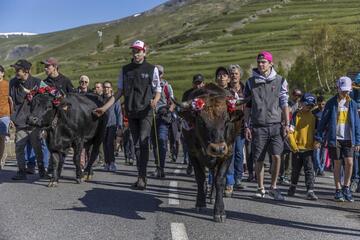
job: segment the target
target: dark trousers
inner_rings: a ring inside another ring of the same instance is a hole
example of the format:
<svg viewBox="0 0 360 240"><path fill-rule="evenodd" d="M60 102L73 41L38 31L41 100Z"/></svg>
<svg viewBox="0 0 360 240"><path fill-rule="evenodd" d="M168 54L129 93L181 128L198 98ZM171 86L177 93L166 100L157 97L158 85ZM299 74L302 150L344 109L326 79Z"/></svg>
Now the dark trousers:
<svg viewBox="0 0 360 240"><path fill-rule="evenodd" d="M246 162L246 163L249 175L253 175L254 171L254 163L251 151L251 142L247 141L245 143Z"/></svg>
<svg viewBox="0 0 360 240"><path fill-rule="evenodd" d="M314 171L312 158L313 154L313 150L310 151L294 153L292 159L292 165L291 184L295 186L296 186L298 182L300 174L301 168L304 167L305 179L305 183L307 190L313 190L314 188Z"/></svg>
<svg viewBox="0 0 360 240"><path fill-rule="evenodd" d="M124 131L123 136L124 147L124 151L125 159L135 159L135 151L134 144L130 129L128 128L127 127Z"/></svg>
<svg viewBox="0 0 360 240"><path fill-rule="evenodd" d="M114 162L115 161L114 150L114 142L116 137L116 133L117 127L115 126L110 126L105 128L105 134L103 143L104 159L106 164L109 164Z"/></svg>
<svg viewBox="0 0 360 240"><path fill-rule="evenodd" d="M157 119L157 124L156 128L157 134L157 141L159 146L157 146L155 136L155 130L153 133L152 139L154 159L157 164L161 169L164 169L166 156L168 145L169 132L170 124L160 119ZM158 154L158 150L159 152L159 157Z"/></svg>
<svg viewBox="0 0 360 240"><path fill-rule="evenodd" d="M143 177L146 178L147 170L147 165L149 158L149 141L153 120L152 112L150 110L147 116L139 119L129 118L129 125L135 146L135 152L137 160L137 164L138 172L139 177Z"/></svg>

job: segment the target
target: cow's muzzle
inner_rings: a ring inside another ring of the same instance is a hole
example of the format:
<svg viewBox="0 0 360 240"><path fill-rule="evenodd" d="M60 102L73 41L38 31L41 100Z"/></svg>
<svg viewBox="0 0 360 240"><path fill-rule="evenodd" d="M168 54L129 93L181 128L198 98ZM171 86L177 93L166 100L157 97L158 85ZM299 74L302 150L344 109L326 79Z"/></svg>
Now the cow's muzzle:
<svg viewBox="0 0 360 240"><path fill-rule="evenodd" d="M221 157L225 156L228 152L228 148L225 142L221 142L223 143L210 143L208 146L206 151L209 156L216 157Z"/></svg>

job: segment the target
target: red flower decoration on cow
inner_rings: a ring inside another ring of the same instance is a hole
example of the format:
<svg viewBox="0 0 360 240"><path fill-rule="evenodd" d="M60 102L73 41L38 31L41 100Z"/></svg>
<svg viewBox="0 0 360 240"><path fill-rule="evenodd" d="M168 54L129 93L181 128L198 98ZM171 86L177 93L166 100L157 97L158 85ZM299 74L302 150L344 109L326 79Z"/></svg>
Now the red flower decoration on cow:
<svg viewBox="0 0 360 240"><path fill-rule="evenodd" d="M199 98L195 98L195 100L194 98L191 105L193 110L197 111L201 111L205 106L205 101L203 99Z"/></svg>
<svg viewBox="0 0 360 240"><path fill-rule="evenodd" d="M231 113L235 111L236 111L236 100L237 102L236 98L232 97L231 97L227 99L227 109L229 113Z"/></svg>

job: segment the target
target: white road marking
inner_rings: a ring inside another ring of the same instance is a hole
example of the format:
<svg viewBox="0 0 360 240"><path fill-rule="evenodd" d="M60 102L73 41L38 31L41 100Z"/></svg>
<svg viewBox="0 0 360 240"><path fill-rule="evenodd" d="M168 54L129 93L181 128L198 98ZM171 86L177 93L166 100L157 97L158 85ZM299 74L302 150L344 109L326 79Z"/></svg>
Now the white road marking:
<svg viewBox="0 0 360 240"><path fill-rule="evenodd" d="M171 223L171 228L172 240L187 240L189 239L187 235L185 225L182 223Z"/></svg>
<svg viewBox="0 0 360 240"><path fill-rule="evenodd" d="M177 174L179 174L181 171L181 169L175 169L174 173Z"/></svg>
<svg viewBox="0 0 360 240"><path fill-rule="evenodd" d="M178 199L179 197L177 191L178 182L176 181L170 181L169 188L170 186L169 193L169 205L179 205L179 199Z"/></svg>

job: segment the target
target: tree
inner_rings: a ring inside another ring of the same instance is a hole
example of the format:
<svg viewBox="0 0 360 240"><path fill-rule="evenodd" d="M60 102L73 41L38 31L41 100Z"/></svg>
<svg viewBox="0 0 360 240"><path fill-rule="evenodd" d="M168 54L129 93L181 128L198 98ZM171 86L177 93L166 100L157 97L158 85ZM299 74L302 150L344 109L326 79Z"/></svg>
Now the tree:
<svg viewBox="0 0 360 240"><path fill-rule="evenodd" d="M360 67L360 34L357 29L334 27L327 25L323 25L313 29L304 40L305 51L296 59L289 72L288 78L292 83L306 91L318 89L326 92L330 92L335 84L335 80L344 75L350 71L359 71Z"/></svg>
<svg viewBox="0 0 360 240"><path fill-rule="evenodd" d="M117 35L115 37L114 43L114 47L120 47L121 43L120 37L121 36Z"/></svg>

